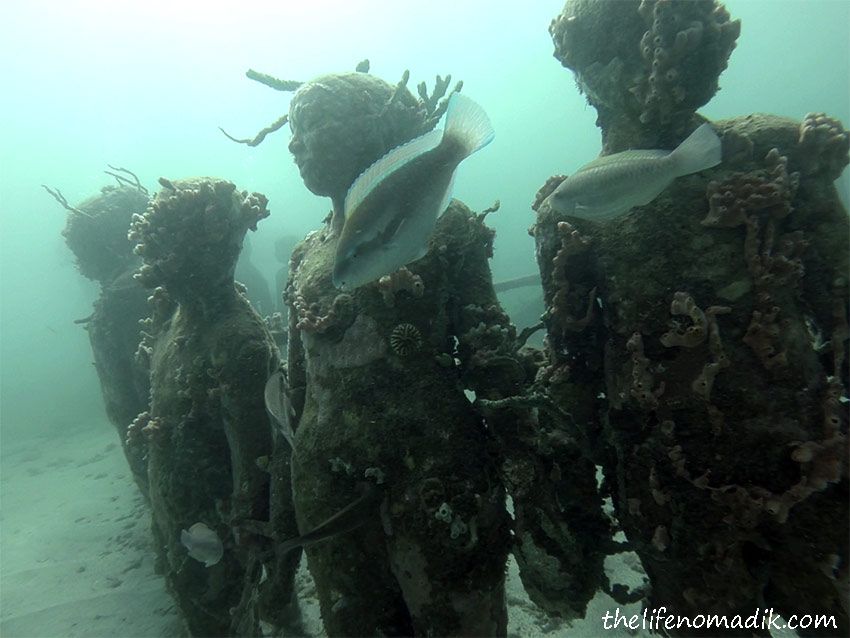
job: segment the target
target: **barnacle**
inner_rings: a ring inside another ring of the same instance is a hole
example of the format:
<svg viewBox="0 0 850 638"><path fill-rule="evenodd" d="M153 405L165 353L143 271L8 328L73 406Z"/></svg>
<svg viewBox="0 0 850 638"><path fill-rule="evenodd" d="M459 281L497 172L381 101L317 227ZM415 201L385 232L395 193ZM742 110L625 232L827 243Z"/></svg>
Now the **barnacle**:
<svg viewBox="0 0 850 638"><path fill-rule="evenodd" d="M422 344L422 335L418 328L412 324L408 323L401 323L396 326L391 333L390 338L390 345L393 351L400 357L407 357L420 348Z"/></svg>

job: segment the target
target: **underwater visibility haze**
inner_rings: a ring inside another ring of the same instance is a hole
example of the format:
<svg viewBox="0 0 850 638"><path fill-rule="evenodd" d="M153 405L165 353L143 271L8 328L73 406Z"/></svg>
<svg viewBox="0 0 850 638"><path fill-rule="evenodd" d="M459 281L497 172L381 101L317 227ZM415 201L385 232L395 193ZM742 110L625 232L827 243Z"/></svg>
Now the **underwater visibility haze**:
<svg viewBox="0 0 850 638"><path fill-rule="evenodd" d="M542 0L535 2L245 2L238 4L34 0L4 3L0 28L4 90L0 185L0 636L651 636L850 636L850 484L848 480L848 296L850 289L850 2L843 0Z"/></svg>

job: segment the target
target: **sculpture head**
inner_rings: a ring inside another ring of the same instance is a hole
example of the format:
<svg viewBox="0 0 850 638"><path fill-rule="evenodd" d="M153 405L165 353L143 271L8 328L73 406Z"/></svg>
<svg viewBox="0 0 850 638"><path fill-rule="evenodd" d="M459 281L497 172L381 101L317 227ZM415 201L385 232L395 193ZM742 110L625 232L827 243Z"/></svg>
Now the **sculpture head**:
<svg viewBox="0 0 850 638"><path fill-rule="evenodd" d="M426 115L419 101L405 88L399 89L368 73L354 72L350 73L324 75L303 84L291 100L289 119L292 135L289 146L306 187L316 195L331 197L340 209L349 188L357 176L388 151L420 134Z"/></svg>

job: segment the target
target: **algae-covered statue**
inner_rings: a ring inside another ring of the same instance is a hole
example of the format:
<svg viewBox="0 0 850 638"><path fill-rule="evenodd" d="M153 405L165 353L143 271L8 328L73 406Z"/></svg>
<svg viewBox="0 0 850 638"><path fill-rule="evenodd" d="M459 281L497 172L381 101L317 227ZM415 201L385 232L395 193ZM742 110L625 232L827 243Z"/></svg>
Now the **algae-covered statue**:
<svg viewBox="0 0 850 638"><path fill-rule="evenodd" d="M680 178L653 199L634 202L609 220L577 217L551 197L565 177L552 177L537 195L534 233L547 305L549 395L572 414L592 439L596 462L603 466L618 518L651 579L651 606L692 617L699 613L748 614L768 606L780 615L825 614L836 617L835 636L848 633L848 453L846 396L848 380L848 217L833 184L848 162L850 136L840 123L822 114L809 114L802 122L759 114L709 123L722 142L722 162L710 169ZM575 72L579 85L598 112L606 156L628 149L673 149L706 120L694 112L711 98L741 29L718 2L569 0L551 28L558 59Z"/></svg>
<svg viewBox="0 0 850 638"><path fill-rule="evenodd" d="M290 108L291 149L307 186L315 193L332 197L334 212L326 224L297 246L291 258L287 295L290 305L289 376L297 423L291 468L296 512L329 635L505 635L504 568L509 542L503 490L486 426L464 394L464 376L475 364L457 360L458 347L476 327L510 331L492 290L488 263L493 233L461 203L454 200L438 222L425 257L374 282L343 293L334 286L332 274L345 193L358 175L389 151L434 127L433 113L400 83L396 88L364 72L324 76L300 86ZM327 539L311 545L309 532L329 521ZM336 529L331 518L345 509L349 520Z"/></svg>
<svg viewBox="0 0 850 638"><path fill-rule="evenodd" d="M82 275L100 284L100 292L90 316L82 321L88 333L107 417L116 429L135 481L143 493L147 493L147 473L144 458L128 452L125 438L126 430L137 414L145 410L148 402L149 384L147 369L136 360L136 352L140 336L139 322L148 314L147 291L132 277L140 262L127 238L132 215L143 212L149 201L148 193L135 177L132 181L116 173L122 179L117 186L105 186L100 193L73 207L66 202L59 191L50 191L69 212L63 235L68 246L74 252L78 269Z"/></svg>
<svg viewBox="0 0 850 638"><path fill-rule="evenodd" d="M234 270L245 233L268 215L264 195L237 191L233 183L209 177L175 181L159 180L163 187L143 215L134 216L130 237L144 262L137 275L142 284L151 290L151 313L139 349L150 365L151 408L139 415L128 431L128 444L147 456L154 535L162 571L192 635L259 635L262 595L268 539L243 530L245 522L269 521L270 481L268 466L273 450L273 435L263 402L263 386L278 366L278 352L263 322L234 281Z"/></svg>

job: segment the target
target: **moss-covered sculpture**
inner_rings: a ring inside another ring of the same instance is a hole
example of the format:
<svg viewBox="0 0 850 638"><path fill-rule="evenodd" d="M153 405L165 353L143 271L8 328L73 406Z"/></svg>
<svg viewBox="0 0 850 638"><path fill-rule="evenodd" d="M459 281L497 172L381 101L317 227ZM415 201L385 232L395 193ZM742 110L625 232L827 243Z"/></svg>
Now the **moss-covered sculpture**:
<svg viewBox="0 0 850 638"><path fill-rule="evenodd" d="M848 218L832 183L847 163L848 133L835 121L815 113L802 122L760 114L712 123L723 138L724 162L712 170L679 179L653 202L612 223L599 225L554 214L538 195L534 231L547 304L548 352L553 368L547 393L587 431L596 462L603 466L619 520L652 580L650 606L693 617L696 613L745 614L765 605L783 616L823 613L835 616L838 636L848 633L848 470L847 407L838 398L847 392ZM605 13L613 4L580 0L567 4L562 33L590 34L619 19L616 42L635 39L644 28L648 3L615 3L614 16ZM591 100L598 108L607 151L645 144L647 130L640 127L640 102L616 101L599 87ZM716 45L704 51L709 69L721 69L734 25L716 3L657 2L672 16L696 10L720 20L716 29L703 21L701 48L714 32ZM660 107L651 111L651 125L671 148L689 132L687 110L666 120ZM647 59L640 49L625 48L617 53L624 68L640 68ZM594 57L569 59L583 83L591 62L606 60ZM587 315L588 296L599 298L597 313ZM670 85L659 104L676 99ZM553 180L540 190L550 192L559 180Z"/></svg>
<svg viewBox="0 0 850 638"><path fill-rule="evenodd" d="M147 455L154 537L160 553L159 564L192 635L259 635L259 620L263 613L261 580L275 565L263 565L270 552L270 540L247 530L269 519L270 490L279 488L270 484L268 462L273 452L272 435L262 394L266 379L278 365L277 350L261 319L233 283L234 269L246 231L268 215L265 196L236 191L234 184L209 177L172 182L161 178L162 188L143 215L135 215L130 236L144 262L136 276L146 287L153 288L151 315L139 353L150 363L151 403L149 412L140 415L128 435L137 453ZM213 530L224 544L224 556L210 568L190 557L181 542L181 531L200 521ZM284 596L277 604L284 607L289 600ZM176 304L173 314L165 310Z"/></svg>
<svg viewBox="0 0 850 638"><path fill-rule="evenodd" d="M135 354L140 338L139 322L147 315L147 292L132 276L139 262L127 237L132 216L144 211L149 199L146 191L138 186L120 185L103 187L100 194L87 199L76 207L70 207L58 191L50 191L69 212L63 235L69 248L73 251L79 271L86 277L100 283L100 294L93 307L93 312L84 322L89 337L107 416L117 431L135 481L143 492L147 492L147 473L145 459L128 452L125 439L127 428L139 413L147 409L149 390L148 370L136 360Z"/></svg>
<svg viewBox="0 0 850 638"><path fill-rule="evenodd" d="M291 305L289 366L292 393L299 418L293 466L293 483L300 526L309 530L356 498L355 486L370 479L380 484L386 496L361 529L307 549L327 630L331 635L391 632L451 635L502 635L507 630L503 594L505 555L509 548L503 484L508 486L514 503L517 559L530 596L550 611L569 617L580 616L602 579L602 544L609 536L595 484L595 470L563 428L565 416L552 410L541 412L523 394L533 384L540 362L533 352L520 349L528 335L518 336L496 300L489 271L493 234L482 221L495 207L477 215L455 200L439 220L426 257L349 294L336 292L330 279L336 242L334 223L310 234L292 255L287 297ZM308 184L331 184L341 173L352 179L376 157L433 126L441 111L438 101L450 81L442 79L430 97L421 85L419 105L414 109L403 80L393 89L376 78L320 77L317 86L303 85L292 105L293 151ZM398 136L398 116L388 115L386 135L382 118L365 119L361 113L388 114L387 105L405 105L405 134ZM349 138L364 141L350 153L351 166L341 165ZM462 390L473 389L478 399L471 407ZM333 188L313 189L339 200ZM314 153L310 145L340 153ZM330 112L335 126L325 126Z"/></svg>
<svg viewBox="0 0 850 638"><path fill-rule="evenodd" d="M718 89L718 77L726 67L740 30L740 21L733 21L722 5L712 0L623 0L616 2L593 0L569 0L560 15L553 20L549 28L555 44L555 57L566 67L574 71L579 88L597 110L606 152L611 153L630 148L670 148L673 137L683 139L682 130L691 125L695 110L707 103Z"/></svg>
<svg viewBox="0 0 850 638"><path fill-rule="evenodd" d="M454 341L464 307L473 301L472 291L492 291L486 262L490 233L458 202L441 218L428 256L409 267L408 276L366 286L348 294L338 294L331 281L336 238L332 224L310 234L291 257L287 297L290 303L290 381L298 419L293 460L293 485L300 528L311 529L357 498L357 485L369 480L385 491L382 504L363 513L366 523L359 529L307 548L310 569L316 581L325 627L330 635L410 634L414 633L496 635L505 633L504 562L508 547L504 492L488 449L487 431L462 391L461 375L454 363ZM293 151L308 187L339 202L353 179L375 159L421 132L426 115L401 82L397 88L362 73L323 77L300 88L292 103Z"/></svg>

